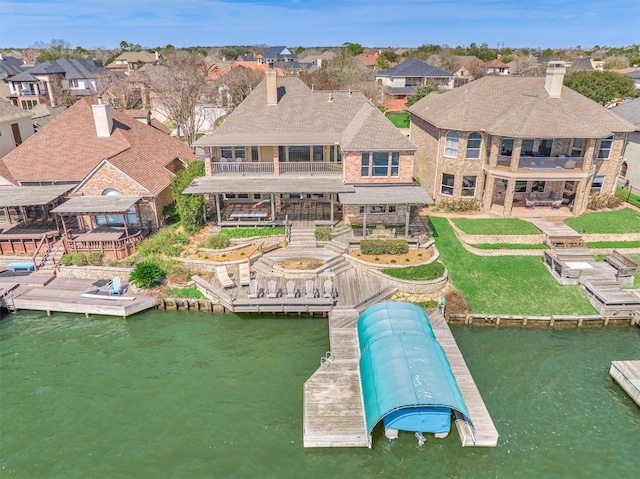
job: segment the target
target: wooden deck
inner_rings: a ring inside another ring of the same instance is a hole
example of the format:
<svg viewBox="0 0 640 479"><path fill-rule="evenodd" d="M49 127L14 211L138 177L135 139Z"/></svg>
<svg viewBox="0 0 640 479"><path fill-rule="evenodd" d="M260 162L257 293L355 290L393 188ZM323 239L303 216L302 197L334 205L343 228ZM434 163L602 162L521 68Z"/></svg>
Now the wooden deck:
<svg viewBox="0 0 640 479"><path fill-rule="evenodd" d="M619 384L636 403L640 407L640 360L636 360L634 361L612 361L611 367L609 373L612 378Z"/></svg>
<svg viewBox="0 0 640 479"><path fill-rule="evenodd" d="M626 290L621 289L619 284L615 282L597 282L585 281L580 284L582 290L591 304L598 312L602 316L608 317L615 316L625 317L640 313L640 296Z"/></svg>
<svg viewBox="0 0 640 479"><path fill-rule="evenodd" d="M477 387L445 319L437 310L428 310L427 314L437 340L444 350L456 379L469 413L474 429L473 434L466 423L460 419L455 421L463 447L496 447L499 435Z"/></svg>
<svg viewBox="0 0 640 479"><path fill-rule="evenodd" d="M357 337L356 325L359 314L355 309L338 309L331 312L329 318L329 331L331 352L322 360L319 368L306 382L304 386L303 447L366 447L370 446L366 429L359 368L359 349Z"/></svg>
<svg viewBox="0 0 640 479"><path fill-rule="evenodd" d="M57 278L51 280L44 285L32 286L29 282L28 277L19 277L20 284L11 293L11 298L5 298L5 302L12 305L17 310L23 309L45 311L49 314L53 312L60 312L83 313L87 316L93 314L126 317L141 311L155 307L157 298L144 294L127 292L125 299L114 296L101 298L97 295L82 296L88 291L95 291L95 287L92 287L92 280Z"/></svg>
<svg viewBox="0 0 640 479"><path fill-rule="evenodd" d="M581 234L564 224L563 219L554 218L556 219L530 219L529 221L540 230L545 236L545 242L548 246L556 248L564 247L575 248L584 247L584 242Z"/></svg>

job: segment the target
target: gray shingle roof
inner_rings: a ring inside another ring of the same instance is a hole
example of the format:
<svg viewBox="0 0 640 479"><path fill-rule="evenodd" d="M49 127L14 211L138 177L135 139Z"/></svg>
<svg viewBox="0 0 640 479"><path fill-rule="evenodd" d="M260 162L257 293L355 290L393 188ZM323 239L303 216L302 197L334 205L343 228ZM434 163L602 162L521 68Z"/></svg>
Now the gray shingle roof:
<svg viewBox="0 0 640 479"><path fill-rule="evenodd" d="M16 76L9 77L8 81L15 82L35 82L39 81L37 77L36 77L28 71L14 75Z"/></svg>
<svg viewBox="0 0 640 479"><path fill-rule="evenodd" d="M393 67L383 69L376 73L377 77L383 76L394 77L422 77L426 78L431 77L452 77L453 75L443 70L416 59L409 59Z"/></svg>
<svg viewBox="0 0 640 479"><path fill-rule="evenodd" d="M290 58L295 58L294 54L288 50L286 46L276 46L272 47L269 47L263 55L263 59L269 59Z"/></svg>
<svg viewBox="0 0 640 479"><path fill-rule="evenodd" d="M0 79L4 79L20 73L23 71L22 67L22 63L20 59L12 57L1 56L3 57L0 61Z"/></svg>
<svg viewBox="0 0 640 479"><path fill-rule="evenodd" d="M31 117L31 112L17 107L7 102L0 100L0 123L8 122Z"/></svg>
<svg viewBox="0 0 640 479"><path fill-rule="evenodd" d="M249 145L311 145L340 143L342 149L358 149L415 150L416 146L394 127L390 121L359 92L335 91L311 91L298 77L277 77L278 105L267 105L266 81L262 81L244 101L235 109L218 129L211 134L203 137L193 144L200 146Z"/></svg>
<svg viewBox="0 0 640 479"><path fill-rule="evenodd" d="M610 111L633 124L640 130L640 97L632 100L625 102L611 109Z"/></svg>
<svg viewBox="0 0 640 479"><path fill-rule="evenodd" d="M27 71L33 75L55 73L64 73L65 78L70 79L92 78L97 73L107 71L103 66L92 60L81 60L65 58L44 62L36 65Z"/></svg>
<svg viewBox="0 0 640 479"><path fill-rule="evenodd" d="M410 107L409 111L439 128L464 131L485 131L492 135L525 138L604 138L615 132L631 132L635 127L595 102L566 87L562 87L561 98L551 98L545 90L545 77L501 77L489 76L441 94L431 93Z"/></svg>

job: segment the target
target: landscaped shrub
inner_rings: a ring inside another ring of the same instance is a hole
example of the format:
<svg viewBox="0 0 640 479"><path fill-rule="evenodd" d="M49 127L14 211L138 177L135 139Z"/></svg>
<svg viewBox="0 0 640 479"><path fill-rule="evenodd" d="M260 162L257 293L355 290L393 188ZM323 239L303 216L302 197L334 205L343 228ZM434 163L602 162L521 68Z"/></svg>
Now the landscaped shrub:
<svg viewBox="0 0 640 479"><path fill-rule="evenodd" d="M373 239L370 240L364 239L360 241L360 249L363 254L374 255L386 254L397 255L406 254L408 251L408 244L406 240L402 239L389 240Z"/></svg>
<svg viewBox="0 0 640 479"><path fill-rule="evenodd" d="M445 295L445 315L447 319L453 314L467 314L470 312L470 308L466 301L462 295L458 290L452 290Z"/></svg>
<svg viewBox="0 0 640 479"><path fill-rule="evenodd" d="M332 230L330 226L316 226L314 232L316 241L330 241L332 238Z"/></svg>
<svg viewBox="0 0 640 479"><path fill-rule="evenodd" d="M224 230L224 234L231 238L247 238L261 236L270 236L282 234L285 232L284 227L237 227L235 228L229 228Z"/></svg>
<svg viewBox="0 0 640 479"><path fill-rule="evenodd" d="M130 282L143 289L151 286L159 280L166 273L157 265L149 261L141 261L143 262L137 263L129 278Z"/></svg>
<svg viewBox="0 0 640 479"><path fill-rule="evenodd" d="M480 202L476 199L472 200L444 200L439 202L437 206L441 209L448 212L463 212L480 211Z"/></svg>
<svg viewBox="0 0 640 479"><path fill-rule="evenodd" d="M72 255L72 258L71 263L76 266L82 266L87 264L85 256L83 253L76 253Z"/></svg>
<svg viewBox="0 0 640 479"><path fill-rule="evenodd" d="M59 264L63 266L71 265L72 263L72 255L70 254L63 254L60 259Z"/></svg>
<svg viewBox="0 0 640 479"><path fill-rule="evenodd" d="M212 249L223 249L229 246L230 241L229 236L223 233L219 233L208 237L205 242L205 247Z"/></svg>
<svg viewBox="0 0 640 479"><path fill-rule="evenodd" d="M102 266L103 265L103 261L104 255L102 252L90 252L87 256L87 262L92 265L98 266Z"/></svg>
<svg viewBox="0 0 640 479"><path fill-rule="evenodd" d="M625 200L623 195L619 190L614 194L603 194L589 198L588 207L589 210L593 210L612 209L619 207Z"/></svg>
<svg viewBox="0 0 640 479"><path fill-rule="evenodd" d="M156 233L142 241L138 246L137 251L140 256L147 256L153 254L163 254L167 256L175 256L179 255L182 249L180 244L182 239L172 228L162 228L156 232Z"/></svg>

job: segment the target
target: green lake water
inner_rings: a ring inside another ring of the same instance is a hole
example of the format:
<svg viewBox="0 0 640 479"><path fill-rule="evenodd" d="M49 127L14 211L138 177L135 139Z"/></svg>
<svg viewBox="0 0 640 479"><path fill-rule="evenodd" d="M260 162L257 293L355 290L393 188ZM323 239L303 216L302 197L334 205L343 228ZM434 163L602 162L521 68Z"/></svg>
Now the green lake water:
<svg viewBox="0 0 640 479"><path fill-rule="evenodd" d="M0 323L0 478L8 478L360 478L375 477L468 478L640 478L640 408L607 376L611 360L640 359L640 329L627 327L577 330L452 328L500 434L499 447L490 449L461 448L456 429L443 441L430 437L421 449L408 432L392 443L376 432L372 449L304 449L302 445L302 385L313 372L329 346L326 320L267 317L255 318L199 313L152 311L127 319L101 318L86 319L82 316L28 312L7 316Z"/></svg>

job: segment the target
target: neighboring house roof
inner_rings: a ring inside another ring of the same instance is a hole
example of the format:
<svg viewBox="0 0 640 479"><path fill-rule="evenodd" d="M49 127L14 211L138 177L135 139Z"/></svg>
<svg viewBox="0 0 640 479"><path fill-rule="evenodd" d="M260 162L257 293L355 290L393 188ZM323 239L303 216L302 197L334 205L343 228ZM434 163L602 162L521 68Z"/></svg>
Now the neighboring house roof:
<svg viewBox="0 0 640 479"><path fill-rule="evenodd" d="M594 69L590 58L579 58L581 59L571 60L571 66L567 68L570 71L593 71Z"/></svg>
<svg viewBox="0 0 640 479"><path fill-rule="evenodd" d="M323 61L328 61L336 57L336 53L332 51L326 51L319 54L308 54L298 60L301 63L310 63L315 62L319 59Z"/></svg>
<svg viewBox="0 0 640 479"><path fill-rule="evenodd" d="M523 138L604 138L615 132L626 132L633 131L633 125L615 115L597 103L566 87L562 87L560 98L551 98L545 89L545 77L510 77L488 76L442 94L431 93L409 108L410 112L441 129L468 131L486 131L489 135L507 136Z"/></svg>
<svg viewBox="0 0 640 479"><path fill-rule="evenodd" d="M81 79L94 77L97 73L104 72L105 68L93 60L81 60L66 58L60 58L60 59L44 62L36 65L27 71L33 75L57 73L63 73L66 79Z"/></svg>
<svg viewBox="0 0 640 479"><path fill-rule="evenodd" d="M130 51L128 52L124 52L117 56L109 66L117 66L116 62L121 61L125 61L128 63L135 63L139 62L146 63L154 63L158 60L155 53L151 53L146 51Z"/></svg>
<svg viewBox="0 0 640 479"><path fill-rule="evenodd" d="M80 100L2 159L13 178L18 182L41 181L83 181L104 159L130 177L154 196L168 186L173 175L165 166L178 157L185 160L196 158L191 149L184 143L140 122L117 110L112 110L113 124L112 135L107 138L97 138L91 102L87 100Z"/></svg>
<svg viewBox="0 0 640 479"><path fill-rule="evenodd" d="M416 59L410 59L390 68L383 69L376 73L376 77L453 77L453 75L443 70Z"/></svg>
<svg viewBox="0 0 640 479"><path fill-rule="evenodd" d="M268 106L266 81L262 81L213 133L198 140L193 144L199 146L220 146L236 144L284 145L318 145L339 143L343 150L355 149L416 150L416 146L409 140L374 106L359 92L310 90L298 77L277 77L278 104Z"/></svg>
<svg viewBox="0 0 640 479"><path fill-rule="evenodd" d="M40 81L40 80L28 71L27 71L15 75L8 79L8 81L13 82L36 82Z"/></svg>
<svg viewBox="0 0 640 479"><path fill-rule="evenodd" d="M269 47L263 55L262 58L266 60L271 59L289 58L293 59L297 57L285 46L275 46L273 47Z"/></svg>
<svg viewBox="0 0 640 479"><path fill-rule="evenodd" d="M500 60L498 59L494 59L484 65L488 68L509 68L509 66Z"/></svg>
<svg viewBox="0 0 640 479"><path fill-rule="evenodd" d="M156 118L152 118L150 127L151 126L156 129L163 133L168 135L172 133L172 130L166 126Z"/></svg>
<svg viewBox="0 0 640 479"><path fill-rule="evenodd" d="M43 127L68 108L65 106L52 107L46 103L40 103L35 106L30 110L28 111L31 115L35 127L37 131Z"/></svg>
<svg viewBox="0 0 640 479"><path fill-rule="evenodd" d="M10 56L8 57L4 55L0 55L0 79L5 79L11 77L20 73L23 71L22 65L22 61L20 59Z"/></svg>
<svg viewBox="0 0 640 479"><path fill-rule="evenodd" d="M380 52L377 50L372 49L364 52L356 56L355 58L365 65L370 66L374 66L377 58L379 56Z"/></svg>
<svg viewBox="0 0 640 479"><path fill-rule="evenodd" d="M208 78L213 79L221 78L236 68L242 68L261 73L263 76L270 65L266 63L259 63L255 61L251 61L247 62L243 61L237 61L221 68L209 70ZM279 76L284 76L285 72L281 68L276 68L276 71Z"/></svg>
<svg viewBox="0 0 640 479"><path fill-rule="evenodd" d="M635 98L637 99L630 100L610 109L610 111L633 124L637 127L637 130L640 130L640 98Z"/></svg>
<svg viewBox="0 0 640 479"><path fill-rule="evenodd" d="M0 159L0 185L4 184L3 183L2 179L6 180L8 182L14 184L12 185L17 185L17 183L11 174L5 163L4 164L3 159Z"/></svg>
<svg viewBox="0 0 640 479"><path fill-rule="evenodd" d="M4 101L0 101L0 123L8 123L13 121L17 121L26 118L31 118L31 112L27 110L24 110Z"/></svg>

